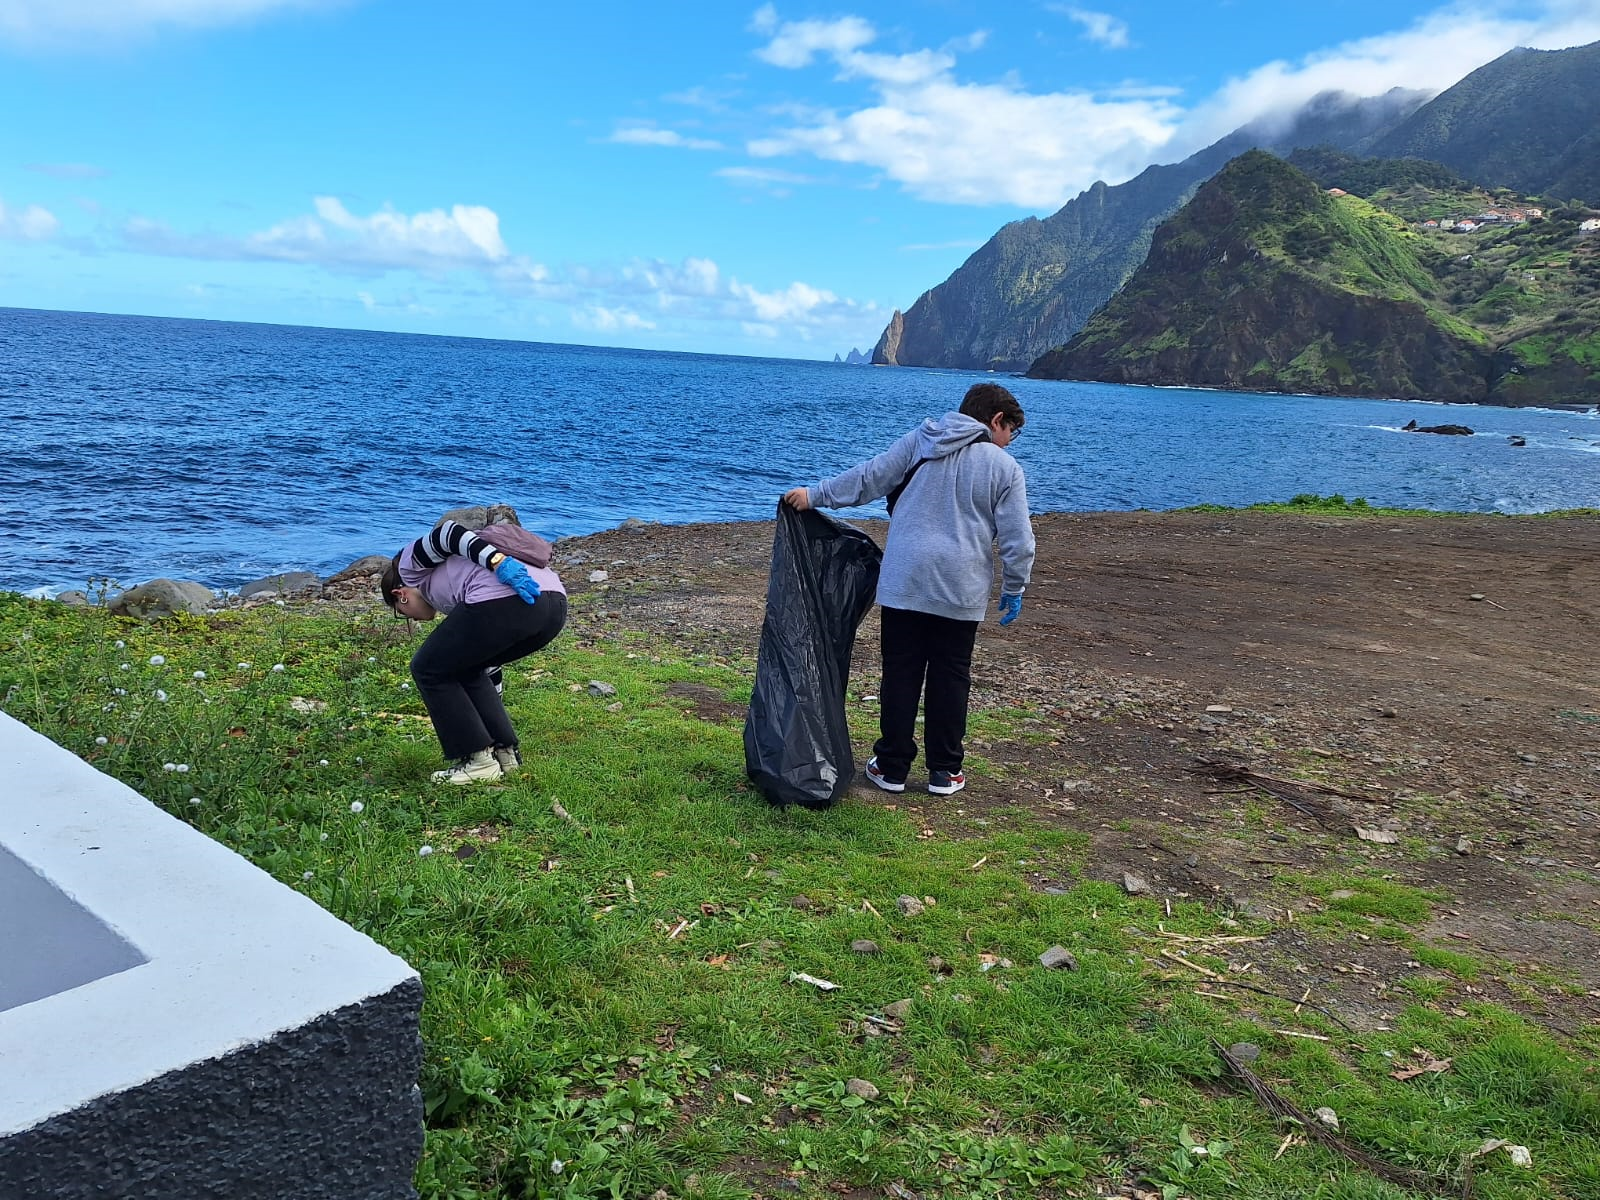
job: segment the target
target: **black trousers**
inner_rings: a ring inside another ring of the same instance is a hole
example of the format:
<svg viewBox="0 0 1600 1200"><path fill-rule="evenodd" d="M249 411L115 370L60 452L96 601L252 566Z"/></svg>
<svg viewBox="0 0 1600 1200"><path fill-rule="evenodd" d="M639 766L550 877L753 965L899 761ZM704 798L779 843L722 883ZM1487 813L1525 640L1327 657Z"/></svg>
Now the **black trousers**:
<svg viewBox="0 0 1600 1200"><path fill-rule="evenodd" d="M973 650L979 622L957 620L920 612L883 607L881 611L881 641L883 674L880 698L880 737L873 748L880 767L891 780L904 780L917 754L915 727L919 700L923 707L927 769L960 772L963 760Z"/></svg>
<svg viewBox="0 0 1600 1200"><path fill-rule="evenodd" d="M518 739L491 674L491 669L527 656L551 642L565 625L568 599L559 592L548 591L531 606L516 595L457 607L432 631L412 658L411 670L418 692L427 708L446 760L459 760L491 746L518 746Z"/></svg>

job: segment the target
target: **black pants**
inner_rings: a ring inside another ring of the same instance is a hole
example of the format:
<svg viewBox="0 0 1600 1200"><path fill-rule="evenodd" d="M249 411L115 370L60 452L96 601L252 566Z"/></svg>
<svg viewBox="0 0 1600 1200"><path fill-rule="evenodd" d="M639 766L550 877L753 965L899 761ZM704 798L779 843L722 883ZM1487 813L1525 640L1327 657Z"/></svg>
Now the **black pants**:
<svg viewBox="0 0 1600 1200"><path fill-rule="evenodd" d="M518 740L489 670L524 657L550 643L563 627L568 609L565 595L549 590L531 606L516 595L454 608L428 636L411 660L411 670L418 692L427 708L446 759L459 760L491 746L518 746Z"/></svg>
<svg viewBox="0 0 1600 1200"><path fill-rule="evenodd" d="M956 620L925 613L884 607L881 611L881 639L883 674L880 699L880 737L873 748L881 770L891 780L904 780L917 754L915 726L919 700L923 703L927 769L959 772L963 762L972 655L979 622Z"/></svg>

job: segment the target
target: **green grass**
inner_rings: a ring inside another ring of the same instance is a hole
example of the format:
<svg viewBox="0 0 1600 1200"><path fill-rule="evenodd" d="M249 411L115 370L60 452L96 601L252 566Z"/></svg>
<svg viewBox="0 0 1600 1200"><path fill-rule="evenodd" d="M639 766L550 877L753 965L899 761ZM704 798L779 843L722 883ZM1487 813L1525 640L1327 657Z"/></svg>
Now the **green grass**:
<svg viewBox="0 0 1600 1200"><path fill-rule="evenodd" d="M666 688L690 679L737 701L749 695L747 669L602 631L579 604L574 632L508 673L507 692L529 765L505 785L443 790L423 782L437 752L405 668L417 634L383 616L304 615L273 608L145 625L0 593L0 697L6 710L242 854L410 961L423 975L427 1143L416 1184L426 1198L545 1197L822 1197L857 1186L879 1195L894 1181L927 1196L1069 1196L1128 1181L1164 1197L1397 1198L1403 1194L1317 1146L1279 1150L1286 1131L1223 1078L1210 1039L1261 1044L1260 1072L1303 1107L1335 1106L1348 1137L1397 1164L1445 1176L1489 1136L1531 1146L1535 1168L1516 1169L1502 1153L1480 1160L1476 1193L1487 1200L1592 1197L1600 1186L1600 1105L1593 1062L1600 1037L1567 1042L1487 1003L1441 1013L1424 987L1386 1028L1352 1037L1308 1010L1243 992L1222 1001L1194 994L1201 977L1159 953L1177 945L1208 970L1226 968L1223 945L1171 940L1227 935L1222 915L1196 903L1164 905L1091 881L1054 896L1029 889L1024 862L1081 860L1082 831L1036 828L1025 815L976 837L925 836L905 812L851 800L829 813L772 810L744 783L739 720L699 721ZM1337 920L1388 922L1405 939L1439 898L1367 878L1307 880ZM1451 1071L1399 1082L1389 1074L1419 1046L1454 1062ZM1077 971L1045 971L1035 958L1055 942L1074 951ZM896 911L902 893L937 901L914 919ZM982 725L997 736L1027 713L991 712ZM886 1004L911 1000L905 1021L880 1024ZM797 971L840 984L828 993L790 978ZM589 679L612 683L616 698L590 696ZM846 1089L853 1078L879 1089L870 1101ZM855 938L875 940L879 955L852 953Z"/></svg>

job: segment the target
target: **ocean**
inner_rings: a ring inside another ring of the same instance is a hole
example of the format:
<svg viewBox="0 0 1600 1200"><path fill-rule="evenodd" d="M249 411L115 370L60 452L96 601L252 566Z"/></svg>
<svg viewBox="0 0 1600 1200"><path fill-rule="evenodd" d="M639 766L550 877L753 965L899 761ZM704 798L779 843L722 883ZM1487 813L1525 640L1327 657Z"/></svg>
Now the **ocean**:
<svg viewBox="0 0 1600 1200"><path fill-rule="evenodd" d="M1026 471L1032 510L1094 511L1285 500L1299 493L1339 494L1381 505L1518 514L1600 504L1600 415L1585 413L1049 382L975 373L234 323L0 309L0 589L47 595L105 577L125 586L163 575L227 589L280 570L334 572L366 553L391 553L453 506L501 501L514 505L526 524L552 538L610 529L628 518L675 523L769 518L783 490L835 473L880 450L922 418L954 408L973 381L998 378L1024 405L1028 425L1011 449ZM1470 425L1471 438L1401 433L1408 420ZM884 515L880 504L853 515Z"/></svg>

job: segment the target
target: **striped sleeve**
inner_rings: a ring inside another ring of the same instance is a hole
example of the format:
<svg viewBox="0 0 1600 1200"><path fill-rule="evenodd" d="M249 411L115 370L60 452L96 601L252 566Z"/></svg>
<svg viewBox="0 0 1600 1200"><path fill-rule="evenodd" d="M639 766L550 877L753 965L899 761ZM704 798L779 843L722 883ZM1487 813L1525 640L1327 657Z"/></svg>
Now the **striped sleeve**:
<svg viewBox="0 0 1600 1200"><path fill-rule="evenodd" d="M498 553L493 545L456 522L446 520L415 542L412 548L413 556L418 565L431 569L440 566L451 554L467 558L486 569L493 569L490 559Z"/></svg>

